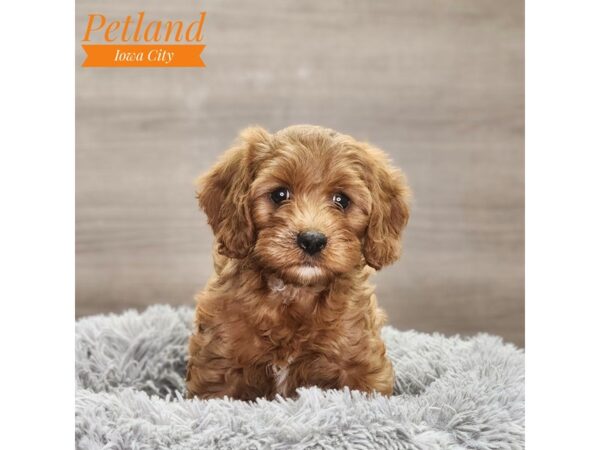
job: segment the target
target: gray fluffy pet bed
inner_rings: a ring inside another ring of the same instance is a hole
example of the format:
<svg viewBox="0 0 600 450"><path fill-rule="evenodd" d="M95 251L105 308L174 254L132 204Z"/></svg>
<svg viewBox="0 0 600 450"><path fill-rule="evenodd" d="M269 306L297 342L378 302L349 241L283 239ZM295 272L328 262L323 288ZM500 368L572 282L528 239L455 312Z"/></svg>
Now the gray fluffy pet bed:
<svg viewBox="0 0 600 450"><path fill-rule="evenodd" d="M324 391L317 388L301 389L296 400L246 402L221 399L204 401L183 399L187 340L193 321L192 309L154 306L142 313L129 311L121 315L96 316L80 319L76 325L76 445L82 449L173 449L210 448L233 449L255 448L278 449L363 449L374 448L399 449L524 449L524 353L496 337L482 335L466 339L400 331L386 326L382 332L396 372L395 392L393 397L369 396L353 391Z"/></svg>

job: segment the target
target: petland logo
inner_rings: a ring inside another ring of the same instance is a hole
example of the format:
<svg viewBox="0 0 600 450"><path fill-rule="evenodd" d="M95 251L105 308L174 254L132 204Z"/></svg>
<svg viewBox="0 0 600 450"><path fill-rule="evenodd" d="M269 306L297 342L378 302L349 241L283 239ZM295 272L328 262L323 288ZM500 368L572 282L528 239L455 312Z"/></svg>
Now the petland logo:
<svg viewBox="0 0 600 450"><path fill-rule="evenodd" d="M206 46L199 43L203 40L203 26L207 12L201 11L198 19L187 22L180 20L146 20L145 12L140 11L135 18L130 15L121 20L110 20L101 14L89 14L82 45L87 57L83 63L82 67L206 67L200 55Z"/></svg>

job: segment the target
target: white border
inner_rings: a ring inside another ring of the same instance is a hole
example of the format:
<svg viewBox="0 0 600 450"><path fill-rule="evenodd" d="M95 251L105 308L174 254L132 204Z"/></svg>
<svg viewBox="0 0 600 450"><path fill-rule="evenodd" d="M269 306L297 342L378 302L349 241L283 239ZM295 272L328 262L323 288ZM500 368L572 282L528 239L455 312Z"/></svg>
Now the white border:
<svg viewBox="0 0 600 450"><path fill-rule="evenodd" d="M74 2L13 2L4 3L0 31L2 75L0 83L0 106L3 112L0 130L0 283L1 289L0 334L2 365L0 372L3 418L1 448L14 449L74 448L74 138Z"/></svg>
<svg viewBox="0 0 600 450"><path fill-rule="evenodd" d="M597 2L529 1L526 6L526 310L526 418L527 449L585 449L598 447L597 426L599 417L599 369L600 265L599 261L600 211L600 6Z"/></svg>

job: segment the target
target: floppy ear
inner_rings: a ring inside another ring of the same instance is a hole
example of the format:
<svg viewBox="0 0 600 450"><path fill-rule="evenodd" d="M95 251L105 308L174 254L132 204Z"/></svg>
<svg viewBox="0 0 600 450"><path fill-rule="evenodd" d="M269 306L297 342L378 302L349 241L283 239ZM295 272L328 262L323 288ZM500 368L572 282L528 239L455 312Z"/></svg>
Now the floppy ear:
<svg viewBox="0 0 600 450"><path fill-rule="evenodd" d="M410 191L404 174L398 169L391 167L384 153L376 149L369 147L365 149L367 153L367 166L368 182L372 198L372 205L369 222L363 244L363 253L367 264L377 270L394 262L400 256L401 248L401 235L408 221L409 213Z"/></svg>
<svg viewBox="0 0 600 450"><path fill-rule="evenodd" d="M231 149L227 150L218 163L197 181L198 188L197 197L201 208L205 211L216 238L218 246L218 252L232 258L241 258L246 257L255 242L255 232L251 212L249 193L250 186L256 174L260 153L264 154L268 146L270 135L264 129L257 127L244 129L236 143Z"/></svg>

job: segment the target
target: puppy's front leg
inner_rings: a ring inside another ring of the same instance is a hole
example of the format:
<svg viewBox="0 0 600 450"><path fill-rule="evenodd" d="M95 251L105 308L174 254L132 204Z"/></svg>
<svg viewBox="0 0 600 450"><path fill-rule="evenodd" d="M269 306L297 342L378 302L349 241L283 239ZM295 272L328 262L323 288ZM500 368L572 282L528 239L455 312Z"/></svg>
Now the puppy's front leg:
<svg viewBox="0 0 600 450"><path fill-rule="evenodd" d="M391 395L393 390L394 371L390 361L384 356L365 358L369 353L364 352L359 356L347 358L331 355L307 355L303 358L299 358L290 368L290 382L288 386L288 395L292 394L297 387L317 386L326 389L340 389L344 387L370 393L375 391L385 395Z"/></svg>
<svg viewBox="0 0 600 450"><path fill-rule="evenodd" d="M245 400L253 400L259 397L270 397L274 396L272 383L266 364L240 365L232 356L223 354L223 346L207 344L201 335L195 334L190 337L190 358L187 365L186 383L188 397L211 398L218 398L226 396L236 399ZM214 351L217 346L219 351Z"/></svg>

